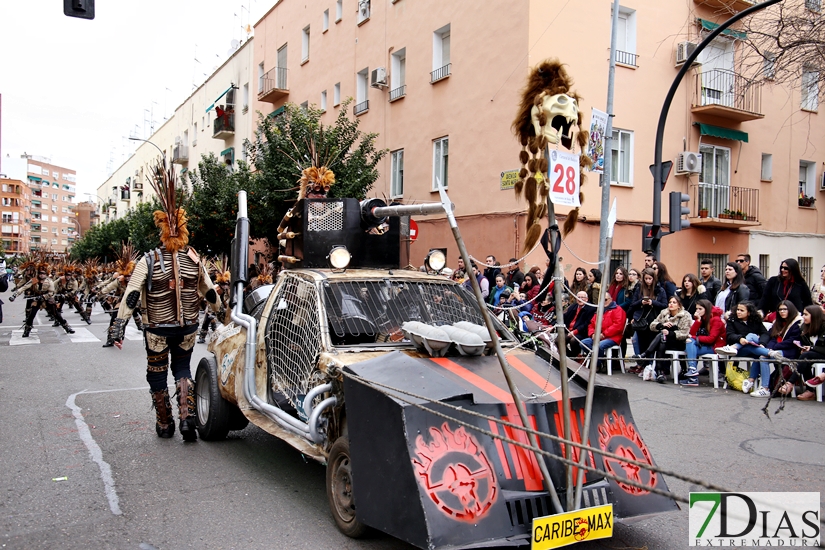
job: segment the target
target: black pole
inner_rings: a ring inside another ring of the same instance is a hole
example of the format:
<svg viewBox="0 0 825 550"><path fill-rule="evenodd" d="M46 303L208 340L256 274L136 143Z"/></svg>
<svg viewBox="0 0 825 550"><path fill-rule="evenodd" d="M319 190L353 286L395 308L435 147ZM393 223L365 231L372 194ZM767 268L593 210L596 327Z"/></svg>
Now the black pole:
<svg viewBox="0 0 825 550"><path fill-rule="evenodd" d="M663 184L662 163L662 154L664 131L667 117L672 101L681 82L695 60L708 44L734 23L757 11L778 3L783 0L765 0L764 2L756 4L736 14L727 20L709 34L688 57L675 78L666 96L658 122L655 146L653 174L654 178L653 195L652 239L651 244L654 254L658 258L660 240L661 236L661 196Z"/></svg>

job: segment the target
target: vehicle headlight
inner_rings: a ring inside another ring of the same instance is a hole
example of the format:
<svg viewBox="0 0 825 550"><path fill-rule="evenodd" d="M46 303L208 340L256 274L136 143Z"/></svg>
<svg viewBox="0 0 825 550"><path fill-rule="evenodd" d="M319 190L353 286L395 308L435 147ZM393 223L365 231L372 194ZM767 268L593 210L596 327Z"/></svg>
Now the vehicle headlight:
<svg viewBox="0 0 825 550"><path fill-rule="evenodd" d="M345 269L349 264L351 260L351 255L345 246L334 246L327 257L332 268L337 269Z"/></svg>
<svg viewBox="0 0 825 550"><path fill-rule="evenodd" d="M425 259L425 265L428 269L436 272L437 273L441 271L446 265L446 254L444 249L432 249L427 255Z"/></svg>

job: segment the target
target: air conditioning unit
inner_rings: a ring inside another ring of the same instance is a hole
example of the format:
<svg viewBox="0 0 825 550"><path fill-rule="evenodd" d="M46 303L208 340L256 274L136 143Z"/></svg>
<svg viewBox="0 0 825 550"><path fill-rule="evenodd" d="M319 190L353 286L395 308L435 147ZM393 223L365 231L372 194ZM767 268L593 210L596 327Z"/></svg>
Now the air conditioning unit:
<svg viewBox="0 0 825 550"><path fill-rule="evenodd" d="M697 174L701 172L702 156L700 153L686 151L678 154L676 161L676 166L675 171L676 175L693 174Z"/></svg>
<svg viewBox="0 0 825 550"><path fill-rule="evenodd" d="M684 64L689 56L694 52L697 47L697 44L687 41L677 43L676 54L676 66L678 67ZM701 65L702 64L695 60L693 63L693 66Z"/></svg>
<svg viewBox="0 0 825 550"><path fill-rule="evenodd" d="M383 67L379 67L372 70L371 75L371 79L370 83L371 87L376 88L382 88L387 86L387 80L386 69Z"/></svg>

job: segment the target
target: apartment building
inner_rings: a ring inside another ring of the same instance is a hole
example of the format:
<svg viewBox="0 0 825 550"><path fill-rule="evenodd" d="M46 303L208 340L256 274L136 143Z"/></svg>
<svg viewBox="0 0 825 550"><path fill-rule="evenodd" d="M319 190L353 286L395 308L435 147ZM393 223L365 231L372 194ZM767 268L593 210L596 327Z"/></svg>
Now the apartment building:
<svg viewBox="0 0 825 550"><path fill-rule="evenodd" d="M242 44L222 65L175 110L174 114L137 147L136 151L96 189L101 204L101 220L105 222L124 216L128 211L143 202L149 201L154 194L148 179L148 172L162 154L171 161L183 181L187 181L186 173L197 168L202 155L214 154L230 167L236 167L239 160L246 160L246 152L243 146L244 140L252 136L257 119L254 109L250 109L250 93L251 79L254 72L252 62L253 40L249 39Z"/></svg>
<svg viewBox="0 0 825 550"><path fill-rule="evenodd" d="M592 107L605 110L608 72L612 2L605 0L577 3L514 0L474 3L398 0L281 0L255 24L254 62L257 79L252 108L273 116L288 102L316 105L327 111L323 122L332 122L347 97L363 131L379 133L377 145L391 152L379 167L382 175L370 194L411 203L436 201L438 185L447 187L471 253L480 258L492 253L502 260L521 255L525 230L525 204L515 198L511 183L520 148L510 129L527 71L545 58L559 57L575 80L587 128ZM668 115L663 157L678 164L664 190L689 194L691 228L663 238L660 256L674 274L697 272L699 258L710 257L720 268L738 253L749 252L767 275L775 274L782 258L797 257L813 276L825 259L825 215L822 205L809 199L824 196L825 123L818 114L818 91L809 74L806 86L759 85L742 67L743 31L730 29L705 50L680 87ZM639 266L642 262L642 224L652 221L652 165L656 126L662 102L687 53L729 15L753 5L748 0L628 0L620 7L611 171L609 190L619 205L612 263ZM567 270L598 258L601 192L598 175L588 174L578 229L566 239L563 264ZM458 254L443 216L418 219L419 234L411 255L421 260L430 248L447 246L451 266ZM526 263L544 265L544 254L534 251ZM665 197L661 220L667 224L668 210ZM557 207L562 220L570 208Z"/></svg>
<svg viewBox="0 0 825 550"><path fill-rule="evenodd" d="M48 249L54 252L65 252L78 237L76 218L73 211L76 195L76 174L74 170L52 164L49 159L38 157L29 157L27 161L27 183L31 194L30 221L30 250Z"/></svg>
<svg viewBox="0 0 825 550"><path fill-rule="evenodd" d="M100 215L97 201L93 200L90 200L76 204L73 211L77 221L78 229L79 233L78 238L83 237L89 229L98 223L100 219Z"/></svg>
<svg viewBox="0 0 825 550"><path fill-rule="evenodd" d="M0 176L0 215L2 215L2 224L0 228L0 239L6 254L25 253L29 251L30 232L29 227L31 194L27 185L21 180L10 179Z"/></svg>

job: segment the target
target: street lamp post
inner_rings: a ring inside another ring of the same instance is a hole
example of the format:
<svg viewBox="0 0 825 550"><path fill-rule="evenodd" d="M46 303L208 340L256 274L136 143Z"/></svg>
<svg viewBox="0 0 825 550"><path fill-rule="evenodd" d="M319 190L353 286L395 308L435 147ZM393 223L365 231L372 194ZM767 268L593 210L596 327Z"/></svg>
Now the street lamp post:
<svg viewBox="0 0 825 550"><path fill-rule="evenodd" d="M135 137L130 137L127 139L134 141L139 141L151 144L153 146L160 152L162 157L166 156L165 155L164 151L162 149L152 142L148 140Z"/></svg>

